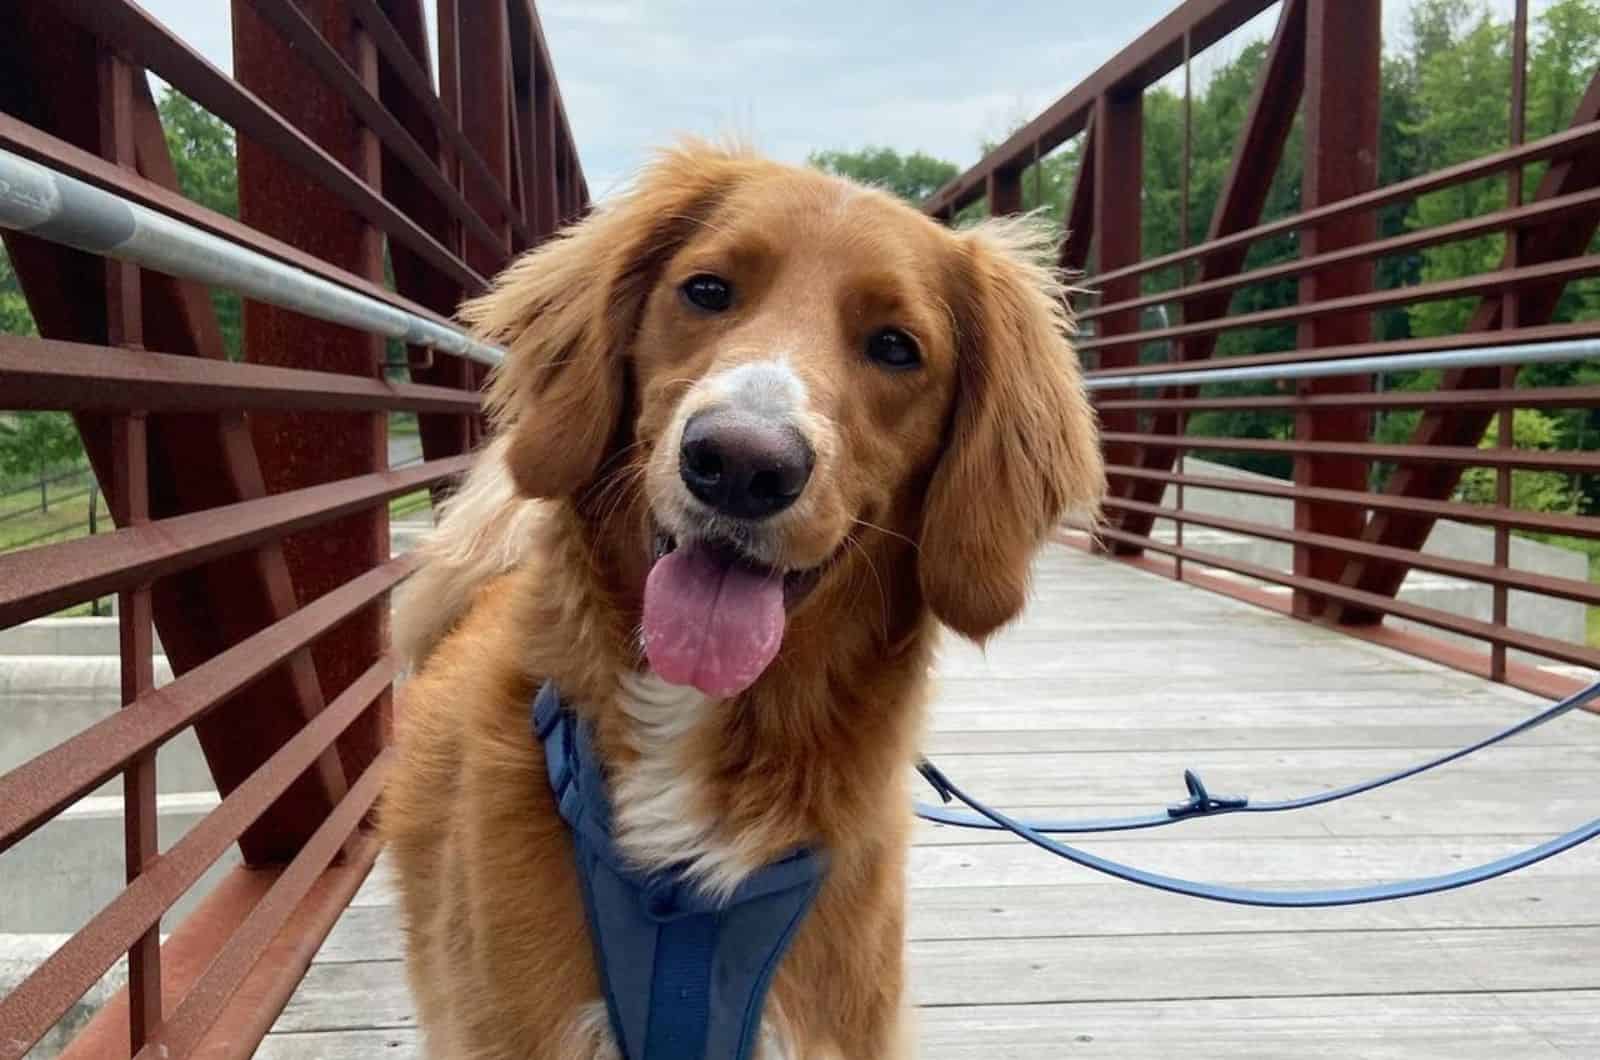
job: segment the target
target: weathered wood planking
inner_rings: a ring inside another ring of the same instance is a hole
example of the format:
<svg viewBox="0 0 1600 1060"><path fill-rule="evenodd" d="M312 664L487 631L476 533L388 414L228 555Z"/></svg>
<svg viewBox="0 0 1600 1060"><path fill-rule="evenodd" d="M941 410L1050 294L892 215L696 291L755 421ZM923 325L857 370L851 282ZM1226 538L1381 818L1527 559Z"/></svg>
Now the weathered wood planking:
<svg viewBox="0 0 1600 1060"><path fill-rule="evenodd" d="M1600 1057L1600 849L1578 851L1514 877L1432 898L1338 910L1279 911L1204 904L1108 881L996 835L921 826L911 864L910 957L924 1056L941 1060L1043 1060L1075 1056L1161 1060L1179 1055L1265 1060L1376 1057L1482 1060ZM1064 549L1041 562L1036 604L1019 626L982 651L954 642L943 649L928 748L957 780L1002 804L1060 817L1145 812L1180 798L1182 769L1199 768L1213 790L1268 798L1343 785L1471 741L1539 707L1537 698ZM1295 814L1222 818L1151 832L1085 839L1086 847L1151 868L1220 881L1277 886L1327 886L1451 870L1500 855L1593 817L1600 802L1600 719L1579 715L1430 777L1334 806ZM390 869L380 860L258 1054L266 1060L420 1060L423 1054L406 991Z"/></svg>

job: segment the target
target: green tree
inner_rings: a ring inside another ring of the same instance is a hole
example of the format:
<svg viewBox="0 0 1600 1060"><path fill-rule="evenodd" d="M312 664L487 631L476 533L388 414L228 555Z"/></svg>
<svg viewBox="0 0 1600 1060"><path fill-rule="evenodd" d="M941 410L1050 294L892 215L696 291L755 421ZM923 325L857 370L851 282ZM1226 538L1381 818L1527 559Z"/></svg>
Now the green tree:
<svg viewBox="0 0 1600 1060"><path fill-rule="evenodd" d="M811 153L807 163L817 168L882 188L914 204L919 203L960 174L960 169L955 164L935 158L921 152L904 155L889 147L870 146L858 151L827 150Z"/></svg>
<svg viewBox="0 0 1600 1060"><path fill-rule="evenodd" d="M1577 500L1568 477L1564 473L1551 471L1514 470L1511 475L1512 506L1522 510L1569 513L1577 510ZM1513 443L1518 449L1551 450L1560 445L1559 428L1555 419L1536 410L1524 409L1515 411L1513 419ZM1471 468L1463 473L1457 488L1457 498L1472 503L1495 504L1497 493L1497 473L1491 468ZM1480 446L1486 448L1493 446L1498 436L1498 417L1491 423Z"/></svg>
<svg viewBox="0 0 1600 1060"><path fill-rule="evenodd" d="M42 478L47 471L79 462L82 458L82 448L78 433L69 415L58 412L22 412L14 415L9 422L0 419L0 473L13 478Z"/></svg>
<svg viewBox="0 0 1600 1060"><path fill-rule="evenodd" d="M238 218L238 194L236 140L231 127L177 91L167 88L157 104L167 142L177 173L180 191L192 201L233 218ZM242 355L242 305L240 297L232 291L212 290L211 297L228 356L236 360Z"/></svg>

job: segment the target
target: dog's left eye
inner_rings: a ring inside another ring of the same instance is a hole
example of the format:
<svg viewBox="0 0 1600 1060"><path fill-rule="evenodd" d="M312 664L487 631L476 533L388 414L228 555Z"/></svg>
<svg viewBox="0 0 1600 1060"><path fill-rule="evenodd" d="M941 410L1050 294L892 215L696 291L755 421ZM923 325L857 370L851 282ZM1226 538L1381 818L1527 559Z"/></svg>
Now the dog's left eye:
<svg viewBox="0 0 1600 1060"><path fill-rule="evenodd" d="M875 333L868 341L866 352L869 358L883 366L896 369L913 368L919 364L921 359L920 351L915 340L901 329L886 328Z"/></svg>
<svg viewBox="0 0 1600 1060"><path fill-rule="evenodd" d="M699 274L692 277L682 285L683 296L693 305L708 312L720 313L728 309L731 304L733 296L732 288L725 280L710 274Z"/></svg>

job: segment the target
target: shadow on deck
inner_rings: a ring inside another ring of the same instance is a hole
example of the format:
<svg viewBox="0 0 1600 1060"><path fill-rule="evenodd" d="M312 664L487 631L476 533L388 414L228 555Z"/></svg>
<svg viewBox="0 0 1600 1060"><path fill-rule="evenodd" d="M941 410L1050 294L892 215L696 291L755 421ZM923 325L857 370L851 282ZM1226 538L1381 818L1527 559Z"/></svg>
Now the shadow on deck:
<svg viewBox="0 0 1600 1060"><path fill-rule="evenodd" d="M1221 1056L1231 1060L1330 1057L1546 1058L1600 1056L1600 920L1594 913L1600 851L1584 848L1509 878L1427 899L1336 910L1278 911L1208 904L1107 881L1007 839L923 825L911 863L910 961L925 1058L1001 1058ZM1532 711L1544 702L1518 691L1061 547L1041 560L1035 607L984 654L952 641L943 654L928 752L971 789L1004 806L1072 816L1147 810L1180 798L1184 767L1200 767L1214 790L1269 795L1343 785L1459 745ZM1238 884L1324 886L1436 872L1484 861L1590 818L1600 758L1600 718L1580 714L1438 773L1359 799L1302 813L1199 821L1182 828L1084 843L1087 848L1158 870ZM270 1060L422 1057L405 981L392 883L381 860L257 1055Z"/></svg>

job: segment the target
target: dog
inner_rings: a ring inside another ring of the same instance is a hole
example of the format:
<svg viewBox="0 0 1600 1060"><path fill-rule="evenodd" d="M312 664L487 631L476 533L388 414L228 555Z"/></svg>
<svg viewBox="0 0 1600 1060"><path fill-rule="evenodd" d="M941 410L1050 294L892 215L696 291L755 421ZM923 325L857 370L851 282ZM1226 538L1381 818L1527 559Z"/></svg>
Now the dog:
<svg viewBox="0 0 1600 1060"><path fill-rule="evenodd" d="M612 808L615 849L641 872L675 871L713 901L799 848L826 852L826 871L770 982L754 1054L769 1060L882 1060L914 1053L904 963L911 768L917 760L928 677L941 627L980 643L1024 609L1032 558L1065 516L1093 511L1105 485L1096 428L1070 342L1071 324L1049 237L1029 219L998 219L951 231L882 191L735 150L686 141L657 155L627 191L511 265L460 314L475 336L508 349L487 388L492 438L441 518L395 608L394 643L409 669L397 712L397 753L379 819L399 880L410 977L429 1056L441 1060L593 1060L626 1056L608 1012L569 829L558 813L528 704L551 681L591 736Z"/></svg>

